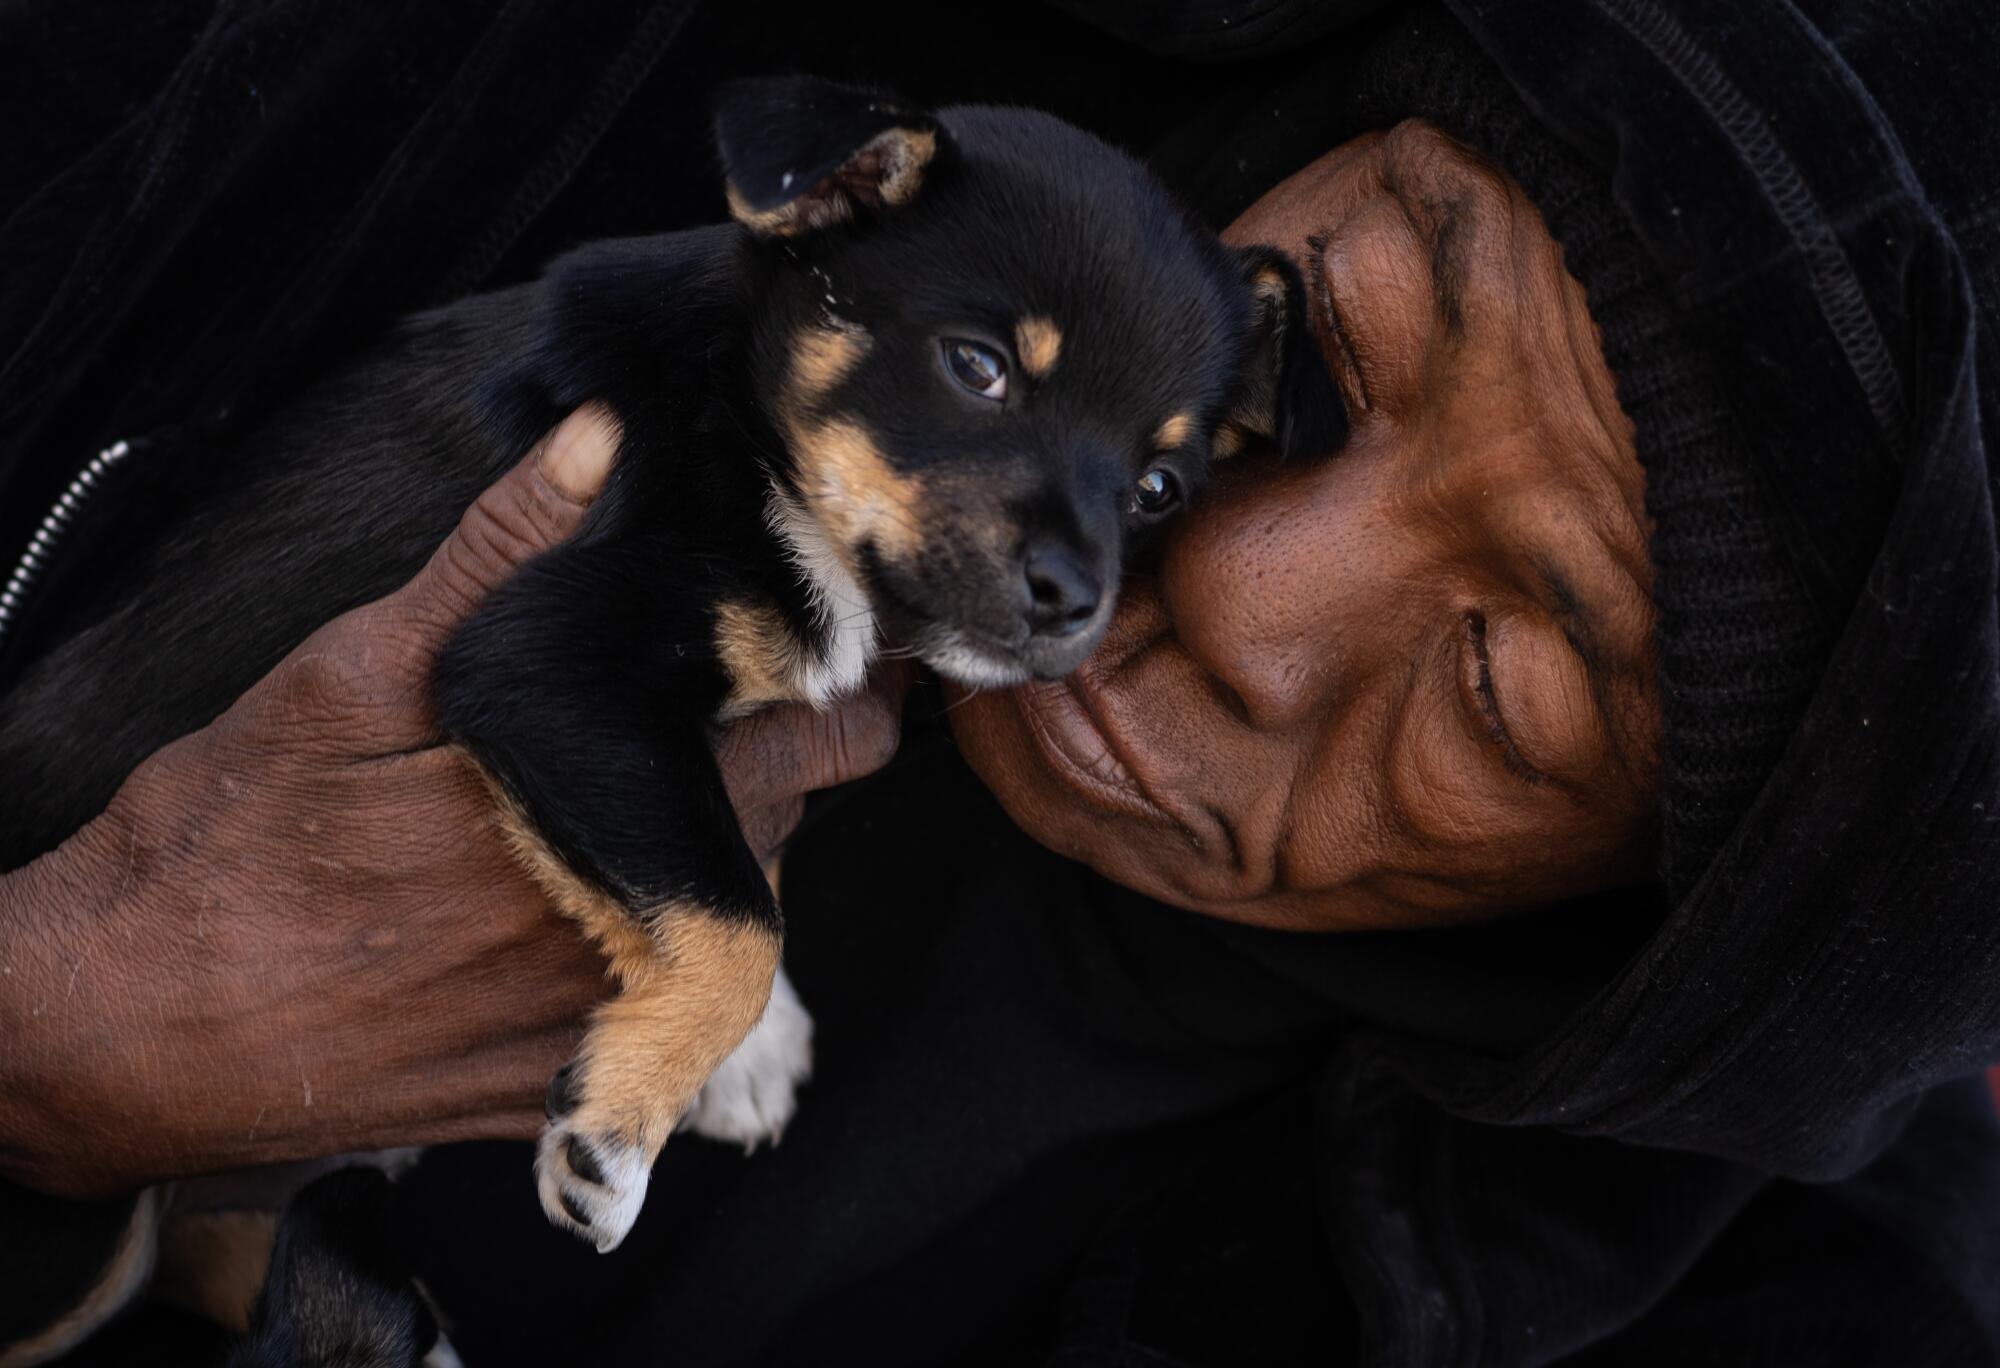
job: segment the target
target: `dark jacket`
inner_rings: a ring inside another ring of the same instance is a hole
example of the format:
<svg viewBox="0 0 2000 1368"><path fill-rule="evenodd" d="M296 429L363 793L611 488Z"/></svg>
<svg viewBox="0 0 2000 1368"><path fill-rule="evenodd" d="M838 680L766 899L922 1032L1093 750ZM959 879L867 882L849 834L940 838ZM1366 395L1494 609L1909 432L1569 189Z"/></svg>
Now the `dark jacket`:
<svg viewBox="0 0 2000 1368"><path fill-rule="evenodd" d="M1312 939L1252 933L1150 906L1029 845L928 729L894 770L818 806L786 869L793 975L819 1020L819 1073L783 1146L750 1158L676 1141L628 1245L602 1260L541 1225L517 1147L439 1152L407 1184L410 1234L467 1361L912 1362L1519 1364L1986 1364L2000 1361L2000 1147L1977 1072L2000 1052L2000 629L1991 437L1999 416L2000 18L1977 0L1893 12L1854 0L1758 7L1717 0L1460 0L1456 16L1547 125L1610 174L1622 210L1715 356L1833 653L1780 765L1692 891L1670 907L1645 887L1492 929ZM793 66L888 79L922 99L1012 98L1049 107L1140 148L1224 140L1184 190L1219 217L1316 153L1314 63L1405 16L1365 5L1085 4L1078 15L988 10L973 43L926 6L869 12L679 4L325 7L299 0L143 8L69 0L0 19L0 82L15 131L0 157L0 547L19 543L73 470L108 441L247 422L399 312L525 275L567 242L720 218L703 114L717 76ZM136 468L78 553L112 555L165 509ZM88 590L76 579L50 586L43 623Z"/></svg>

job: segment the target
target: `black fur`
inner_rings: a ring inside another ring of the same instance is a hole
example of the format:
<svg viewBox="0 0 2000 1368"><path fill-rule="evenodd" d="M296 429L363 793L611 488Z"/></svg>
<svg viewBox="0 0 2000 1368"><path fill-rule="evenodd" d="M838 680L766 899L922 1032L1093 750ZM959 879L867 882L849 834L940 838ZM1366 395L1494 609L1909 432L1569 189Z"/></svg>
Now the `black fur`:
<svg viewBox="0 0 2000 1368"><path fill-rule="evenodd" d="M447 644L434 675L439 720L524 808L548 848L642 923L667 911L778 930L778 908L736 823L709 745L743 683L717 647L728 606L757 604L824 668L801 692L852 686L863 663L823 595L844 574L883 630L945 672L982 684L1068 671L1100 635L1128 536L1155 520L1133 492L1140 476L1163 469L1191 496L1206 478L1213 435L1248 410L1284 451L1331 450L1345 431L1339 396L1311 348L1296 271L1268 250L1233 252L1187 221L1136 163L1061 121L1029 111L971 107L927 113L883 93L794 79L733 87L716 122L738 224L582 247L538 281L414 318L382 347L235 447L192 454L214 492L0 698L0 856L10 867L53 845L100 810L124 774L165 741L203 725L317 624L406 580L474 497L565 412L587 399L606 401L624 426L617 468L577 536L522 568ZM1005 400L970 394L946 365L941 338L971 338L1007 361ZM1058 564L1086 608L1058 622L1044 612L1034 557ZM572 1064L550 1084L549 1112L558 1127L588 1100L591 1082ZM584 1183L603 1182L609 1150L570 1136L570 1171ZM259 1343L287 1333L274 1306ZM1283 299L1252 281L1277 271ZM590 1225L565 1190L560 1210Z"/></svg>
<svg viewBox="0 0 2000 1368"><path fill-rule="evenodd" d="M754 211L776 210L836 174L854 151L882 133L897 129L934 134L941 130L936 117L888 91L864 91L817 81L776 78L736 82L718 105L715 137L727 180ZM941 148L948 162L952 149Z"/></svg>
<svg viewBox="0 0 2000 1368"><path fill-rule="evenodd" d="M280 1220L265 1283L253 1309L248 1333L227 1359L227 1368L417 1368L439 1339L439 1325L415 1286L406 1245L395 1225L390 1182L380 1170L355 1166L329 1174L304 1187L288 1204Z"/></svg>

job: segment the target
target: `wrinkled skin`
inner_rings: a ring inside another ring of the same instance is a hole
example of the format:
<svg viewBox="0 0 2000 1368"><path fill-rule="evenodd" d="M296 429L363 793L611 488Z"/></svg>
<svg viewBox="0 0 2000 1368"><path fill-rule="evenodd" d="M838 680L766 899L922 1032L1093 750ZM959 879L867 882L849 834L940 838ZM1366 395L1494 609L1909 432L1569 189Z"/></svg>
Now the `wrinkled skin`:
<svg viewBox="0 0 2000 1368"><path fill-rule="evenodd" d="M53 1193L96 1196L169 1177L361 1149L469 1138L532 1138L540 1129L547 1078L575 1050L588 1006L608 992L602 962L517 868L494 826L491 803L469 760L437 741L427 699L431 659L456 622L523 560L574 532L610 465L616 430L585 409L480 499L418 577L396 594L338 618L313 635L212 725L160 750L131 775L105 814L45 858L0 880L0 1173ZM823 716L803 707L772 709L733 730L719 754L739 815L759 850L772 850L796 823L804 793L877 768L896 746L896 707L872 691Z"/></svg>
<svg viewBox="0 0 2000 1368"><path fill-rule="evenodd" d="M1252 924L1318 930L1434 925L1487 917L1626 882L1644 869L1654 846L1660 716L1642 470L1583 296L1532 204L1507 178L1429 126L1415 121L1347 143L1266 193L1225 235L1285 249L1321 294L1314 328L1353 412L1353 436L1339 454L1285 466L1246 455L1169 535L1155 573L1131 575L1108 638L1072 680L974 696L951 713L962 748L1013 818L1040 841L1164 902Z"/></svg>
<svg viewBox="0 0 2000 1368"><path fill-rule="evenodd" d="M1269 192L1228 234L1290 251L1335 306L1314 321L1355 416L1342 453L1286 466L1245 455L1168 538L1157 568L1131 577L1107 640L1073 681L976 695L950 714L966 756L1027 832L1138 890L1201 912L1272 926L1322 930L1430 924L1491 916L1630 879L1651 857L1660 729L1641 470L1580 290L1521 192L1434 131L1415 123L1348 143ZM166 1177L353 1149L537 1132L546 1078L574 1050L586 1008L605 991L600 963L512 865L468 767L434 739L421 682L449 627L523 559L574 531L610 460L611 436L586 413L487 494L411 587L327 625L212 726L161 751L133 774L105 816L39 862L0 880L0 1173L56 1193L107 1194ZM733 798L760 850L783 838L806 791L869 772L895 749L892 686L824 715L782 708L740 724L721 751ZM1450 264L1456 309L1440 310L1431 261Z"/></svg>

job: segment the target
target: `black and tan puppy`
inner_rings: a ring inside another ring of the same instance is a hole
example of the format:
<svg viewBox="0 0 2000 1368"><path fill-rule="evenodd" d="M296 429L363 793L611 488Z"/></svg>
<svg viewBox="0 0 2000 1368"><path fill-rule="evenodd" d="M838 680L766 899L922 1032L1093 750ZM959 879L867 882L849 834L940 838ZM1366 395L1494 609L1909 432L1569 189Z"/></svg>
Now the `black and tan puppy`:
<svg viewBox="0 0 2000 1368"><path fill-rule="evenodd" d="M782 699L823 703L856 686L885 638L953 679L984 686L1067 673L1088 655L1108 621L1126 542L1197 490L1217 452L1259 432L1285 450L1335 448L1346 416L1306 337L1295 275L1275 252L1234 253L1187 219L1137 163L1056 118L984 106L927 112L887 95L800 78L741 84L724 99L717 127L733 224L592 246L559 260L540 283L474 299L412 321L389 344L211 463L241 476L163 542L0 701L0 764L22 778L0 822L15 822L23 859L89 818L150 749L206 721L317 623L408 576L474 492L573 405L604 399L624 425L618 464L582 532L507 583L450 642L435 673L440 721L490 774L524 862L606 951L621 988L550 1088L550 1119L535 1165L549 1216L609 1250L629 1231L662 1143L766 1008L782 940L778 906L735 822L710 748L715 724Z"/></svg>
<svg viewBox="0 0 2000 1368"><path fill-rule="evenodd" d="M763 1013L779 958L781 917L758 864L737 830L710 752L710 724L781 699L824 702L857 685L884 635L952 679L984 686L1068 673L1094 648L1112 608L1126 530L1166 517L1202 478L1260 339L1259 272L1278 285L1269 258L1237 258L1185 221L1137 165L1057 120L1019 111L962 108L933 117L886 96L783 81L738 89L717 128L737 226L677 240L603 244L559 263L546 288L544 337L512 391L544 400L518 432L523 439L570 403L607 397L626 425L619 466L590 531L526 568L447 647L436 674L443 725L472 749L519 812L517 845L557 900L606 948L622 987L554 1085L536 1172L546 1210L608 1250L630 1229L658 1150L703 1084Z"/></svg>

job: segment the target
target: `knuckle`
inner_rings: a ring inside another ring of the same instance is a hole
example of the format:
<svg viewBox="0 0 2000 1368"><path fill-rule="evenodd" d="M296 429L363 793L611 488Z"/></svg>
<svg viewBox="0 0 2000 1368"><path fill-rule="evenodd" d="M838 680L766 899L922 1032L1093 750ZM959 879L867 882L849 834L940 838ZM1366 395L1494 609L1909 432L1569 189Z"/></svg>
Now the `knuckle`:
<svg viewBox="0 0 2000 1368"><path fill-rule="evenodd" d="M289 725L307 724L344 725L399 702L406 691L394 634L384 622L370 622L367 630L344 630L316 635L290 656L268 678L268 704L263 720Z"/></svg>
<svg viewBox="0 0 2000 1368"><path fill-rule="evenodd" d="M438 611L454 620L468 615L517 568L562 539L569 529L561 509L543 492L538 481L515 475L484 491L469 509L433 559L427 576Z"/></svg>

